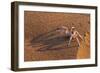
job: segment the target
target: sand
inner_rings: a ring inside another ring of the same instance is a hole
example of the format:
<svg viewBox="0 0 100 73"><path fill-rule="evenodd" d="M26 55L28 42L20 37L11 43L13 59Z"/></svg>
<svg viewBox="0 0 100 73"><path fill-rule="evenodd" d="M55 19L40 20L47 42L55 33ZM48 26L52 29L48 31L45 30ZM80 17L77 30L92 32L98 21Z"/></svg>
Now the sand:
<svg viewBox="0 0 100 73"><path fill-rule="evenodd" d="M81 59L85 59L90 58L90 15L88 14L65 13L42 12L37 12L25 11L25 19L24 17L25 23L25 30L24 28L25 33L24 52L24 61L36 61L53 60L60 60ZM65 26L69 28L69 30L70 30L72 26L76 27L77 31L84 37L84 41L80 40L81 44L79 48L78 46L78 44L75 39L72 41L70 46L67 46L68 40L65 34L61 34L57 32L56 31L57 28L63 26Z"/></svg>

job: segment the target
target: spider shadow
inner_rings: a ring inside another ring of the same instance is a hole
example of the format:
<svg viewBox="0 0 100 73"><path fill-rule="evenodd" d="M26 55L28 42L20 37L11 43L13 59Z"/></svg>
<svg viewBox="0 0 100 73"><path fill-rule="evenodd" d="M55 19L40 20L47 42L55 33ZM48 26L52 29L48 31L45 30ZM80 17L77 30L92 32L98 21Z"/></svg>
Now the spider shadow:
<svg viewBox="0 0 100 73"><path fill-rule="evenodd" d="M32 47L41 47L35 50L38 51L46 51L59 50L66 49L61 46L64 44L66 44L63 46L66 46L66 48L78 47L74 45L75 46L71 46L67 47L67 42L68 44L69 38L70 37L66 37L66 35L61 36L61 35L56 32L56 29L52 30L48 32L41 34L33 38L32 39L30 42ZM41 44L42 44L42 45L41 46ZM60 47L57 47L58 46Z"/></svg>

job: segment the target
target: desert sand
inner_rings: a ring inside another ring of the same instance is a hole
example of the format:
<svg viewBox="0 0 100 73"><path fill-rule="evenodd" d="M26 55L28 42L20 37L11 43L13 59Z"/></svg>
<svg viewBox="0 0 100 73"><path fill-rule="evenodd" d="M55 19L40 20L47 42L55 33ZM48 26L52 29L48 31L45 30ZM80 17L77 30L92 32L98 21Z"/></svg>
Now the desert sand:
<svg viewBox="0 0 100 73"><path fill-rule="evenodd" d="M69 13L65 13L43 12L37 12L25 11L24 15L25 15L24 21L25 25L24 30L25 35L24 44L24 61L36 61L53 60L60 60L81 59L85 59L90 58L90 49L91 51L90 44L90 16L89 14ZM69 30L70 30L72 26L76 27L77 31L83 36L84 40L85 41L80 40L81 44L79 48L78 46L78 43L74 40L72 41L70 46L69 47L67 46L68 40L65 34L60 34L55 30L60 27L63 26L65 26L69 28Z"/></svg>

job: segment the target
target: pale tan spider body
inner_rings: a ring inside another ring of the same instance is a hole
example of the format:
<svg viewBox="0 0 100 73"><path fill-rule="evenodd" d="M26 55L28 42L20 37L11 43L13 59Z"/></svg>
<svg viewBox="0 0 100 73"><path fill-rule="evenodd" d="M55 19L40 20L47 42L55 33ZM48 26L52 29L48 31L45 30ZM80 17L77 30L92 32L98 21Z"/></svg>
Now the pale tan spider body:
<svg viewBox="0 0 100 73"><path fill-rule="evenodd" d="M79 39L80 37L83 41L83 37L78 33L80 32L76 31L75 27L72 27L70 31L69 30L67 27L63 26L62 25L59 32L62 33L67 34L65 35L69 37L68 46L71 44L72 39L76 39L76 40L78 44L78 46L80 46L80 42Z"/></svg>
<svg viewBox="0 0 100 73"><path fill-rule="evenodd" d="M76 39L76 40L78 44L79 47L80 45L79 37L80 38L83 40L82 36L80 35L78 31L76 31L75 27L72 27L71 30L71 34L72 34L69 41L68 45L70 45L72 39Z"/></svg>

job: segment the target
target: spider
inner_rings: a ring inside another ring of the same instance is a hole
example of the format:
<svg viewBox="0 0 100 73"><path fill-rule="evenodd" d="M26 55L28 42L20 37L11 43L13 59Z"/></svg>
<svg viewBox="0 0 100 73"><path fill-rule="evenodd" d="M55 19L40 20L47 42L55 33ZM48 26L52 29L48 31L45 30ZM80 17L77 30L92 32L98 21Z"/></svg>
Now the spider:
<svg viewBox="0 0 100 73"><path fill-rule="evenodd" d="M66 37L69 37L69 40L67 45L68 47L71 43L72 39L75 39L77 42L79 47L80 47L80 43L79 38L83 40L83 38L76 29L75 27L71 27L71 30L67 29L69 28L65 26L60 26L62 27L58 28L58 30L61 34L62 33L66 34Z"/></svg>

